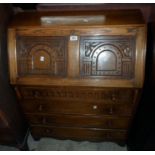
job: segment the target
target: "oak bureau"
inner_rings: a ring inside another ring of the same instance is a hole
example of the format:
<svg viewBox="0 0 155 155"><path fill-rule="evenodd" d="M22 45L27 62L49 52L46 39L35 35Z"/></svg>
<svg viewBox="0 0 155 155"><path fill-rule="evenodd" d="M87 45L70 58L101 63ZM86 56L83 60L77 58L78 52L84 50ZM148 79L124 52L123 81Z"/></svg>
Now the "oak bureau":
<svg viewBox="0 0 155 155"><path fill-rule="evenodd" d="M143 85L145 65L146 41L146 25L139 10L125 10L111 11L107 11L77 12L29 12L19 13L15 15L8 29L8 46L10 77L10 82L14 87L19 100L20 105L29 123L33 137L37 139L41 137L52 137L64 139L100 141L126 141L128 133L140 96Z"/></svg>

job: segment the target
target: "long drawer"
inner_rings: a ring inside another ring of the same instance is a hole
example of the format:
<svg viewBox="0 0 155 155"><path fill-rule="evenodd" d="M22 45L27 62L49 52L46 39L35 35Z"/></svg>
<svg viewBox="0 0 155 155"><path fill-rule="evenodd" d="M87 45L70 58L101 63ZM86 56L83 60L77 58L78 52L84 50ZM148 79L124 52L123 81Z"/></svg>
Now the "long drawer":
<svg viewBox="0 0 155 155"><path fill-rule="evenodd" d="M31 127L32 135L35 137L53 137L57 138L64 139L88 140L92 141L107 140L125 140L127 136L127 131L125 130L110 130L90 128L82 128L58 127L40 126L33 126Z"/></svg>
<svg viewBox="0 0 155 155"><path fill-rule="evenodd" d="M48 114L56 113L63 114L82 114L101 115L113 115L126 116L130 116L132 113L132 105L126 104L104 104L100 102L92 102L82 101L84 102L78 101L70 101L64 100L66 101L58 100L24 100L20 103L22 103L22 106L25 113L29 113Z"/></svg>
<svg viewBox="0 0 155 155"><path fill-rule="evenodd" d="M137 89L121 88L102 88L84 87L19 87L20 97L24 99L50 99L75 100L96 101L101 101L102 103L106 103L113 104L111 103L120 104L130 104L134 103L135 97L135 96L137 93Z"/></svg>
<svg viewBox="0 0 155 155"><path fill-rule="evenodd" d="M113 129L128 129L130 121L130 118L128 117L122 117L104 116L96 116L78 115L63 115L59 114L47 115L39 115L27 114L26 116L30 123L30 124L35 125L42 125L57 126L74 127L79 127L96 128Z"/></svg>

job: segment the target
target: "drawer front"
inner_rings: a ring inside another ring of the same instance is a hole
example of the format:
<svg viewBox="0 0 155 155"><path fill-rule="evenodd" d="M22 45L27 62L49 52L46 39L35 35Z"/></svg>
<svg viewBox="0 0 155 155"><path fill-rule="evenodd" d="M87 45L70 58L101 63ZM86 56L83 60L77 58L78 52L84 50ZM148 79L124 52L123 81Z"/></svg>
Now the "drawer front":
<svg viewBox="0 0 155 155"><path fill-rule="evenodd" d="M48 137L53 137L63 139L83 140L97 141L102 140L125 140L127 136L127 134L126 130L109 130L99 129L77 128L72 128L62 127L64 128L58 127L47 127L33 126L31 132L32 130L32 135L35 137L43 137L41 136Z"/></svg>
<svg viewBox="0 0 155 155"><path fill-rule="evenodd" d="M130 116L132 113L132 106L127 104L105 104L93 102L89 102L71 101L73 102L69 101L65 100L66 101L56 100L24 100L22 103L23 111L24 109L25 113L36 113L41 114L45 113L50 114L54 113L63 114L83 114L102 115L117 115Z"/></svg>
<svg viewBox="0 0 155 155"><path fill-rule="evenodd" d="M27 118L32 125L43 125L56 126L73 127L83 127L94 128L117 129L128 129L130 121L130 118L126 117L112 117L94 116L76 115L63 115L59 114L47 115L34 115L30 114L32 115L26 115Z"/></svg>
<svg viewBox="0 0 155 155"><path fill-rule="evenodd" d="M95 102L99 101L103 103L107 103L124 104L131 104L134 102L135 94L137 94L137 89L133 89L117 88L101 88L87 87L89 88L83 87L53 87L49 88L39 87L20 87L19 90L21 94L21 97L25 99L60 99L65 100L63 99L74 100L95 101Z"/></svg>

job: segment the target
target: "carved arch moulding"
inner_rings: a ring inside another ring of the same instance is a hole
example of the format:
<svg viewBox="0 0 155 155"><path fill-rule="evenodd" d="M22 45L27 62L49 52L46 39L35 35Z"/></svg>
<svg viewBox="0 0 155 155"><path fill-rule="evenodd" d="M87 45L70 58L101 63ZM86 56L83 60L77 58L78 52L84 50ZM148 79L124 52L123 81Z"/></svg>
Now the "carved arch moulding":
<svg viewBox="0 0 155 155"><path fill-rule="evenodd" d="M66 41L67 41L66 37L61 36L59 37L34 37L36 36L31 37L23 36L25 37L21 36L17 38L17 62L18 72L19 76L36 75L41 74L39 75L58 76L66 76L67 64L67 45Z"/></svg>

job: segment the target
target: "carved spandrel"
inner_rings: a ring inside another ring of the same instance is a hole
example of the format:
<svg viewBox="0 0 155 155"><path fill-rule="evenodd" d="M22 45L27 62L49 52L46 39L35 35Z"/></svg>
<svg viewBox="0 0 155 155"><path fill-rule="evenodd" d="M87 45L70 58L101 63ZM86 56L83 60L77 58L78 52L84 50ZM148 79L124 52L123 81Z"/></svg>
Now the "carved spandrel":
<svg viewBox="0 0 155 155"><path fill-rule="evenodd" d="M39 75L60 76L65 76L66 74L67 55L66 38L64 37L40 37L36 36L38 37L17 37L17 54L18 68L18 72L19 76L32 75Z"/></svg>
<svg viewBox="0 0 155 155"><path fill-rule="evenodd" d="M126 36L119 37L121 36L113 36L109 37L105 36L101 36L97 37L81 37L80 44L80 73L82 77L91 77L96 76L94 77L111 78L132 78L134 75L134 70L135 50L135 38L131 36L125 37Z"/></svg>

